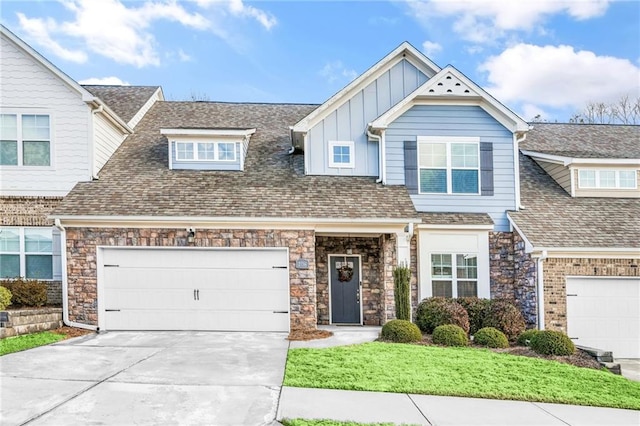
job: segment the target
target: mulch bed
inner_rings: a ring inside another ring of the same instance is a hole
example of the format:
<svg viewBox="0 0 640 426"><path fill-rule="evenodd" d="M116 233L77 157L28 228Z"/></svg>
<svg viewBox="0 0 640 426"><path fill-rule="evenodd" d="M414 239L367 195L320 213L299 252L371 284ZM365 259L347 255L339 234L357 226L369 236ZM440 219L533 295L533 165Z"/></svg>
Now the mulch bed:
<svg viewBox="0 0 640 426"><path fill-rule="evenodd" d="M94 331L85 329L65 326L62 327L57 329L51 330L52 333L64 335L66 339L83 336L84 335L96 333Z"/></svg>
<svg viewBox="0 0 640 426"><path fill-rule="evenodd" d="M333 332L327 330L315 329L302 329L300 330L292 330L288 336L287 339L291 341L305 341L317 339L322 339L327 338L333 335Z"/></svg>

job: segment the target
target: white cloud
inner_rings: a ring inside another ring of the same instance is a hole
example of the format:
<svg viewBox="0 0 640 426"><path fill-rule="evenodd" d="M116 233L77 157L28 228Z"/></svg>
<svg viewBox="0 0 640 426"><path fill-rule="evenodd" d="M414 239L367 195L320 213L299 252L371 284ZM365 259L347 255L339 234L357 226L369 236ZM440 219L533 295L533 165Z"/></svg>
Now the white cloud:
<svg viewBox="0 0 640 426"><path fill-rule="evenodd" d="M78 81L80 84L87 85L110 85L129 86L131 83L126 82L115 76L111 76L107 77L93 77Z"/></svg>
<svg viewBox="0 0 640 426"><path fill-rule="evenodd" d="M549 118L549 114L544 110L538 106L526 103L528 104L522 105L520 115L523 119L527 121L544 120Z"/></svg>
<svg viewBox="0 0 640 426"><path fill-rule="evenodd" d="M430 41L427 40L422 43L422 48L424 53L429 57L435 56L436 54L442 50L442 47L439 43Z"/></svg>
<svg viewBox="0 0 640 426"><path fill-rule="evenodd" d="M177 53L178 55L179 60L182 62L188 62L192 60L191 56L183 51L182 49L179 49Z"/></svg>
<svg viewBox="0 0 640 426"><path fill-rule="evenodd" d="M24 32L38 44L44 47L60 58L73 62L80 63L86 62L88 58L85 52L78 50L70 50L63 47L57 42L52 39L50 35L51 31L56 29L57 25L53 20L49 19L45 20L27 18L23 13L17 13L19 23Z"/></svg>
<svg viewBox="0 0 640 426"><path fill-rule="evenodd" d="M505 103L525 105L527 111L533 112L535 108L582 108L591 101L611 102L615 101L625 94L640 95L640 68L629 60L606 56L599 56L589 51L577 51L571 46L539 46L527 44L517 44L505 50L501 54L489 58L479 67L480 71L486 72L489 84L485 87L494 96Z"/></svg>
<svg viewBox="0 0 640 426"><path fill-rule="evenodd" d="M325 63L325 66L317 73L326 79L328 83L332 84L333 83L340 80L345 80L349 82L356 78L358 74L355 70L346 68L341 61L338 60L334 61Z"/></svg>
<svg viewBox="0 0 640 426"><path fill-rule="evenodd" d="M225 10L233 16L240 17L252 18L262 25L265 29L269 30L278 23L277 18L270 13L252 6L246 4L241 0L195 0L196 4L203 8L217 7L218 11Z"/></svg>
<svg viewBox="0 0 640 426"><path fill-rule="evenodd" d="M432 20L444 17L453 17L454 21L453 28L463 39L476 43L487 43L503 37L509 31L530 31L543 24L546 19L555 14L566 14L577 20L583 20L603 15L606 11L611 0L513 0L509 1L499 0L469 0L465 1L435 0L424 1L420 0L408 0L407 2L414 17L427 24Z"/></svg>

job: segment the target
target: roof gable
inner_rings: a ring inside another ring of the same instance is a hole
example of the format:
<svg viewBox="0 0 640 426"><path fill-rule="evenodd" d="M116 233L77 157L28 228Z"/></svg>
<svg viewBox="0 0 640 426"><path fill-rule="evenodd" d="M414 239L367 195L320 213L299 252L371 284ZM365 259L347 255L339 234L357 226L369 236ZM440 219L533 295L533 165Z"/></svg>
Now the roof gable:
<svg viewBox="0 0 640 426"><path fill-rule="evenodd" d="M294 125L293 132L305 132L336 110L353 96L390 69L396 64L404 59L408 61L426 75L430 78L441 70L439 67L415 48L409 42L404 42L374 65L338 92L312 112Z"/></svg>
<svg viewBox="0 0 640 426"><path fill-rule="evenodd" d="M528 130L529 126L526 122L454 67L449 65L431 78L400 102L369 124L371 128L383 129L408 110L414 105L435 103L439 104L454 103L461 104L478 105L508 129L514 132L523 132Z"/></svg>
<svg viewBox="0 0 640 426"><path fill-rule="evenodd" d="M99 98L107 105L121 118L126 122L129 123L139 110L145 105L148 100L158 92L162 92L161 86L125 86L103 85L83 85L81 86L95 96Z"/></svg>

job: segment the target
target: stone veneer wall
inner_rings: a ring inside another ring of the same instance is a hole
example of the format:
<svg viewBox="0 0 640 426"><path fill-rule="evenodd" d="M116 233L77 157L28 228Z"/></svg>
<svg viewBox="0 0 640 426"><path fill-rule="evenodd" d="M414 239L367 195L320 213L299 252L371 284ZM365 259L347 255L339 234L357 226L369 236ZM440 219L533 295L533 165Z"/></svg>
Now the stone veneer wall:
<svg viewBox="0 0 640 426"><path fill-rule="evenodd" d="M566 276L619 277L636 277L640 276L638 269L639 260L635 259L569 258L548 258L543 262L544 288L545 328L566 332Z"/></svg>
<svg viewBox="0 0 640 426"><path fill-rule="evenodd" d="M384 313L383 324L387 321L395 319L395 300L393 270L397 264L397 251L396 234L386 234L381 237L382 241L383 259L382 258L383 280L384 291L383 298L383 311Z"/></svg>
<svg viewBox="0 0 640 426"><path fill-rule="evenodd" d="M515 283L514 289L515 291L515 299L520 307L528 327L533 328L537 325L537 295L536 291L537 273L537 267L536 260L531 257L531 255L525 252L525 243L521 236L516 232L513 233L514 249Z"/></svg>
<svg viewBox="0 0 640 426"><path fill-rule="evenodd" d="M489 232L489 255L490 277L490 292L491 298L502 298L511 300L515 300L515 296L514 287L515 283L514 278L515 274L514 263L514 246L513 233L509 232Z"/></svg>
<svg viewBox="0 0 640 426"><path fill-rule="evenodd" d="M97 326L97 275L96 246L154 246L183 247L187 246L204 247L289 247L290 265L291 329L316 328L316 291L315 236L314 231L290 230L200 230L196 232L194 245L187 245L187 232L185 228L175 229L101 228L67 228L67 259L69 310L70 320ZM309 270L299 270L295 268L295 261L302 258L309 262Z"/></svg>

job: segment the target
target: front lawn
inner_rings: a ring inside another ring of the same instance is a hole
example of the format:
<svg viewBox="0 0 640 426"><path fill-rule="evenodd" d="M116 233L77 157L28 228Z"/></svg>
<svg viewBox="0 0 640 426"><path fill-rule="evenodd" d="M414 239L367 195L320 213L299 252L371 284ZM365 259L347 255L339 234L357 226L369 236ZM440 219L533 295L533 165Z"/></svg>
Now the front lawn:
<svg viewBox="0 0 640 426"><path fill-rule="evenodd" d="M29 349L49 344L65 339L66 335L54 333L49 331L4 338L0 340L0 356L11 353Z"/></svg>
<svg viewBox="0 0 640 426"><path fill-rule="evenodd" d="M284 419L280 422L285 426L396 426L392 423L370 423L366 424L353 422L344 422L332 420L316 420L294 419Z"/></svg>
<svg viewBox="0 0 640 426"><path fill-rule="evenodd" d="M320 349L293 349L289 351L284 382L285 386L456 396L559 403L633 409L640 410L640 384L606 371L583 368L551 361L493 352L485 349L469 348L447 348L443 347L373 342L364 344Z"/></svg>

